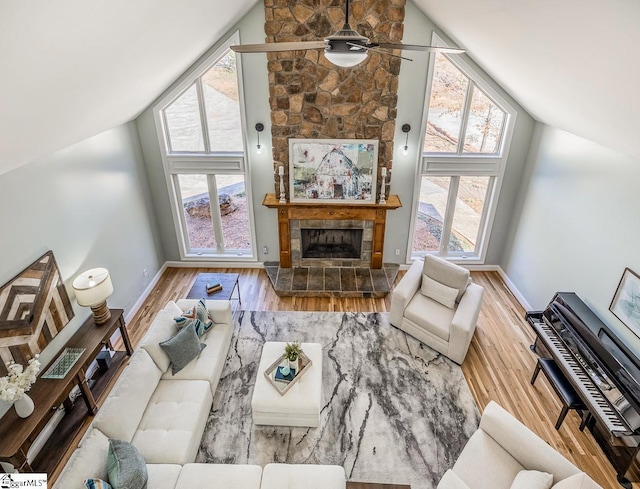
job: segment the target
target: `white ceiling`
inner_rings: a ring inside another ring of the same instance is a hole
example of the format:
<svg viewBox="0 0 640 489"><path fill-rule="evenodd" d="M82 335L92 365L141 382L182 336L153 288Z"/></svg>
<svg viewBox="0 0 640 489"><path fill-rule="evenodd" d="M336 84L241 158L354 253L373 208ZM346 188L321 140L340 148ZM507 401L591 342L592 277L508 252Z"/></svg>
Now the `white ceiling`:
<svg viewBox="0 0 640 489"><path fill-rule="evenodd" d="M634 156L640 158L640 145L635 142L640 133L640 1L630 0L415 0L416 5L460 45L508 92L537 120Z"/></svg>
<svg viewBox="0 0 640 489"><path fill-rule="evenodd" d="M0 174L133 119L147 106L254 5L257 0L30 0L26 1L0 0Z"/></svg>
<svg viewBox="0 0 640 489"><path fill-rule="evenodd" d="M0 174L135 118L195 60L259 0L55 0L0 0ZM538 120L640 158L640 145L633 143L640 134L640 26L640 1L630 0L415 0L416 4Z"/></svg>

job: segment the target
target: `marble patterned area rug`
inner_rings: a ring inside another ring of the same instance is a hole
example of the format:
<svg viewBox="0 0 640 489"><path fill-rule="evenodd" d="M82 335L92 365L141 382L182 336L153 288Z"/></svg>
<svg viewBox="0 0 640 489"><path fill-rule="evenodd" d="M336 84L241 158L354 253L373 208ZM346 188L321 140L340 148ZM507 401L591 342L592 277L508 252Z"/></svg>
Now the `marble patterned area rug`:
<svg viewBox="0 0 640 489"><path fill-rule="evenodd" d="M197 458L197 462L253 464L264 465L271 462L343 465L349 481L410 484L413 489L433 489L447 469L451 467L479 422L479 414L459 366L390 324L387 313L265 312L243 311L240 315ZM294 341L321 343L323 350L323 403L320 428L305 428L255 426L251 414L251 398L259 362L264 341Z"/></svg>

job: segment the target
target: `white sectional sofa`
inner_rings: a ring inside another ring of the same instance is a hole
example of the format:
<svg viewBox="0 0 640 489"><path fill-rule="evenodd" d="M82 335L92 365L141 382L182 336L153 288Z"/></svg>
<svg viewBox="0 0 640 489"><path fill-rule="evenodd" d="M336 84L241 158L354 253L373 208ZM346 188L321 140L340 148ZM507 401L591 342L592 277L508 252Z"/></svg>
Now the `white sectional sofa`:
<svg viewBox="0 0 640 489"><path fill-rule="evenodd" d="M551 489L603 489L599 485L529 429L496 403L492 401L485 407L478 430L472 435L452 469L447 471L436 489L508 489L518 487L538 487L540 486L514 484L514 480L521 471L538 471L551 474L553 478Z"/></svg>
<svg viewBox="0 0 640 489"><path fill-rule="evenodd" d="M206 301L207 310L215 325L200 340L207 345L196 359L175 375L171 371L168 358L158 344L172 337L178 331L173 318L194 305L195 300L181 300L176 303L171 302L157 315L143 340L90 426L88 431L55 484L56 489L81 489L85 478L107 478L106 464L109 438L132 442L147 463L150 480L149 488L194 488L207 486L195 486L187 482L204 469L190 466L195 460L211 407L214 393L221 375L231 341L233 330L231 309L229 301ZM247 481L255 479L256 467L240 466L236 469L223 468L215 469L214 464L209 464L209 472L234 471L233 479L239 477L235 471L246 473ZM249 485L245 487L259 487L261 468L257 467L259 471L257 478L258 486ZM216 480L222 476L209 474Z"/></svg>

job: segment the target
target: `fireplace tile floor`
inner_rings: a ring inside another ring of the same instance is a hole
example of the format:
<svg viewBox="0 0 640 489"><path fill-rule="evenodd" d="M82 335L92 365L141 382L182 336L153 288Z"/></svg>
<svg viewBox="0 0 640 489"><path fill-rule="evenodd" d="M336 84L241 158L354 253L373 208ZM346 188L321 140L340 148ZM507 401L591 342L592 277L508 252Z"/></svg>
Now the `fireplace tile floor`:
<svg viewBox="0 0 640 489"><path fill-rule="evenodd" d="M278 262L265 262L265 269L276 292L280 296L319 297L384 297L389 293L398 273L399 265L390 263L383 264L383 268L377 269L347 266L305 267L281 268Z"/></svg>

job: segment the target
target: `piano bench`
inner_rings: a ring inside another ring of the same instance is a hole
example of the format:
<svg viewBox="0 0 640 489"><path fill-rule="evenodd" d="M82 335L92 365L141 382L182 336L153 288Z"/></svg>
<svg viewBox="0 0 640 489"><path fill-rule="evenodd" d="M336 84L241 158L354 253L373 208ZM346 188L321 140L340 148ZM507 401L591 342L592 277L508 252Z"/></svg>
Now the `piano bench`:
<svg viewBox="0 0 640 489"><path fill-rule="evenodd" d="M545 358L539 358L531 380L531 385L533 385L541 369L545 375L561 401L563 405L561 412L555 426L558 431L570 409L581 411L587 409L578 394L557 365L553 359ZM587 413L582 419L580 426L580 431L583 431L590 417L590 413Z"/></svg>

